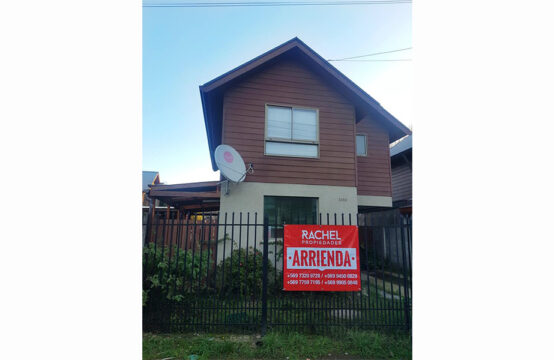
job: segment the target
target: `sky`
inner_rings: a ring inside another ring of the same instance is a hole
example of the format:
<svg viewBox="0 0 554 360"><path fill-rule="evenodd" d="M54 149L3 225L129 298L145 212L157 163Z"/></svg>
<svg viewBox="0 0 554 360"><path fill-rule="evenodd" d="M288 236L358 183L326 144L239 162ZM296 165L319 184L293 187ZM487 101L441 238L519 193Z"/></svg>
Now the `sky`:
<svg viewBox="0 0 554 360"><path fill-rule="evenodd" d="M212 171L199 91L199 86L224 73L296 36L327 60L412 47L412 8L410 3L383 5L207 8L143 8L143 83L142 161L144 171L158 171L162 182L167 184L219 180L219 172ZM330 62L370 95L399 120L411 128L412 122L412 61L388 62ZM412 59L412 50L370 57L366 59Z"/></svg>

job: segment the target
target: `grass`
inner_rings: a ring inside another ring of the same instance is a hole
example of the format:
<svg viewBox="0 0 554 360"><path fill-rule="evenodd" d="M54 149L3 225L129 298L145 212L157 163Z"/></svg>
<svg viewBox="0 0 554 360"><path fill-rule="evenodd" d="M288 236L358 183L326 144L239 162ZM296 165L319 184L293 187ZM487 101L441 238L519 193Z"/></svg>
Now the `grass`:
<svg viewBox="0 0 554 360"><path fill-rule="evenodd" d="M291 360L342 359L366 359L370 360L383 359L411 359L411 336L399 334L386 334L375 332L368 332L349 331L340 336L307 335L298 333L268 333L262 340L254 335L238 335L180 334L155 334L147 333L143 334L143 360L174 359L186 360L191 355L197 355L199 359L287 359Z"/></svg>
<svg viewBox="0 0 554 360"><path fill-rule="evenodd" d="M311 293L300 297L290 294L278 297L274 296L268 300L268 322L270 327L275 324L274 328L285 326L303 333L303 328L295 326L302 324L308 327L314 333L322 333L328 329L327 324L331 322L352 329L357 329L362 324L371 325L377 327L387 325L403 326L405 322L404 300L399 298L391 299L385 299L380 286L376 288L382 293L378 293L371 287L369 296L366 292L367 284L362 293L358 293L353 296L349 293L330 297L328 293L318 294ZM164 327L155 328L148 328L172 333L191 331L196 328L195 324L227 324L210 326L204 331L224 331L230 327L243 331L256 331L259 327L262 305L260 300L228 299L213 296L188 298L173 306L162 303L159 307L163 314L171 314L171 321L167 320Z"/></svg>

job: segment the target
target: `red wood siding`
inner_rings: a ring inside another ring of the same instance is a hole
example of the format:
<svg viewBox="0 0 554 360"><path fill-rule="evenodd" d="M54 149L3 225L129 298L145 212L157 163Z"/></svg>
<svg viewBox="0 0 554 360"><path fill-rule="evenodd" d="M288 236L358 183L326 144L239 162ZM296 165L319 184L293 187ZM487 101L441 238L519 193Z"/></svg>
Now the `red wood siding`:
<svg viewBox="0 0 554 360"><path fill-rule="evenodd" d="M375 196L392 196L391 174L390 161L389 138L387 131L380 125L368 117L366 117L357 123L357 134L364 134L367 138L367 156L358 156L357 161L358 195Z"/></svg>
<svg viewBox="0 0 554 360"><path fill-rule="evenodd" d="M245 181L342 186L355 186L356 172L354 139L355 125L355 110L352 104L326 84L316 75L301 64L289 61L283 61L245 79L225 92L223 108L223 143L233 146L243 156L245 163L254 162L255 174L247 176ZM264 155L265 117L265 107L266 103L315 108L319 109L319 159Z"/></svg>
<svg viewBox="0 0 554 360"><path fill-rule="evenodd" d="M402 164L392 168L392 179L393 197L393 201L406 200L412 200L412 172L410 166L407 164Z"/></svg>

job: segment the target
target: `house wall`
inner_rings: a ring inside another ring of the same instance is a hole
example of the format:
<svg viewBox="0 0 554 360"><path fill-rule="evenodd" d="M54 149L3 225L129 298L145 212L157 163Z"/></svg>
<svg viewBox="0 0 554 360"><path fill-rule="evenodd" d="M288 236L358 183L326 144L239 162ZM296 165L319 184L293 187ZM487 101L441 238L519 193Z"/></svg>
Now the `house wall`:
<svg viewBox="0 0 554 360"><path fill-rule="evenodd" d="M334 213L337 213L337 224L341 224L343 213L346 225L349 220L349 213L352 224L356 224L356 216L358 207L356 187L349 187L318 185L244 182L239 184L231 184L228 196L222 190L220 202L220 222L224 220L227 213L227 223L231 223L234 211L234 222L239 223L241 211L242 213L242 223L246 224L248 211L250 214L249 221L253 224L257 212L257 224L263 224L264 208L264 196L285 196L318 198L318 210L322 215L322 223L327 225L326 214L330 213L330 223L334 225ZM263 230L260 225L255 235L251 232L247 235L245 226L240 234L240 227L236 226L234 231L233 238L237 246L240 238L241 247L253 246L255 238L259 250L263 240ZM225 232L230 236L231 228L224 229L220 227L218 239L224 238ZM219 261L223 258L223 244L220 242L218 252ZM229 257L231 247L227 243L225 254Z"/></svg>
<svg viewBox="0 0 554 360"><path fill-rule="evenodd" d="M223 143L233 146L242 156L246 163L253 162L255 169L255 173L247 177L245 182L323 185L355 187L355 150L354 143L355 121L355 109L348 101L305 66L299 63L284 60L260 72L250 76L225 92L223 106ZM319 109L319 125L320 155L319 159L264 155L265 119L265 103L315 108Z"/></svg>
<svg viewBox="0 0 554 360"><path fill-rule="evenodd" d="M391 171L390 164L389 135L385 128L369 117L366 117L357 123L356 134L363 134L367 136L367 156L357 156L357 180L358 195L367 196L377 196L392 197Z"/></svg>
<svg viewBox="0 0 554 360"><path fill-rule="evenodd" d="M411 169L409 165L405 163L400 164L392 167L392 181L393 197L393 201L408 200L412 200L412 173Z"/></svg>

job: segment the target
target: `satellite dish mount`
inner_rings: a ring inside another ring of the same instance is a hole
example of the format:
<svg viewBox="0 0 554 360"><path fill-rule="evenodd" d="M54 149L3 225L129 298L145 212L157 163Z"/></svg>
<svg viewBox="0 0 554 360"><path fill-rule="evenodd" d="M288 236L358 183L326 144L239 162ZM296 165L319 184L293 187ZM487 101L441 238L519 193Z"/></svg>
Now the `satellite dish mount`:
<svg viewBox="0 0 554 360"><path fill-rule="evenodd" d="M247 169L240 154L235 149L228 145L220 144L215 150L214 155L215 161L222 175L226 179L219 183L224 185L223 191L225 195L229 195L229 181L230 181L236 184L243 182L247 174L252 174L254 171L254 167L252 163L249 163Z"/></svg>

